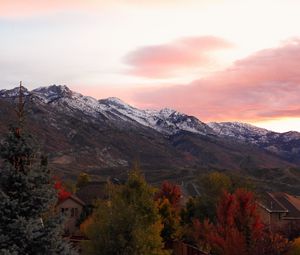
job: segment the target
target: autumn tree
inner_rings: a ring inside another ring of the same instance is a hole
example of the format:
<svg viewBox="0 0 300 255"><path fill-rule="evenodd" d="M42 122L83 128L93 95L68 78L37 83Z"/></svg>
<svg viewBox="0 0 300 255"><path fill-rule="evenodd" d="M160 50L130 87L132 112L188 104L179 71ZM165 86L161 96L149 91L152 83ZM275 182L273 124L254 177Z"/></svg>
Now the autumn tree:
<svg viewBox="0 0 300 255"><path fill-rule="evenodd" d="M70 197L71 196L71 192L67 191L67 190L64 186L62 182L59 178L55 177L54 179L55 183L54 182L54 187L57 192L57 195L59 202L64 200Z"/></svg>
<svg viewBox="0 0 300 255"><path fill-rule="evenodd" d="M165 242L171 241L179 238L181 234L180 231L180 203L182 195L181 191L180 186L167 181L164 181L161 186L160 190L155 194L155 199L157 202L159 210L159 213L162 219L163 227L161 234Z"/></svg>
<svg viewBox="0 0 300 255"><path fill-rule="evenodd" d="M207 217L210 221L214 222L216 218L216 206L222 195L224 191L230 190L232 186L232 182L230 177L222 173L218 172L211 172L211 173L200 176L197 184L199 187L201 195L196 197L190 198L181 212L182 223L190 228L194 219L199 219L202 223Z"/></svg>
<svg viewBox="0 0 300 255"><path fill-rule="evenodd" d="M152 255L169 254L163 248L163 243L160 235L162 227L157 207L153 198L154 194L154 189L147 183L138 170L130 171L126 184L121 186L112 184L109 188L110 197L109 201L100 202L91 217L83 224L82 228L89 239L84 245L84 250L85 254L102 255L139 255L143 254Z"/></svg>
<svg viewBox="0 0 300 255"><path fill-rule="evenodd" d="M215 223L211 223L207 219L202 225L197 219L194 223L195 230L195 240L198 240L199 244L210 248L213 254L226 255L253 255L257 254L268 255L283 254L287 250L288 244L287 240L278 235L276 236L264 230L264 227L257 211L255 199L253 193L242 189L239 189L232 194L225 192L218 204L217 209L217 218Z"/></svg>
<svg viewBox="0 0 300 255"><path fill-rule="evenodd" d="M79 189L82 187L86 186L91 180L91 179L90 175L84 172L81 172L78 177L77 179L76 188Z"/></svg>
<svg viewBox="0 0 300 255"><path fill-rule="evenodd" d="M235 247L236 254L254 254L253 252L261 236L262 232L263 226L256 210L256 204L252 193L241 189L232 194L225 192L217 207L217 221L213 232L209 236L210 241L213 248L219 254L232 254L232 248Z"/></svg>
<svg viewBox="0 0 300 255"><path fill-rule="evenodd" d="M296 238L292 243L291 248L288 253L288 255L296 255L300 254L300 237Z"/></svg>
<svg viewBox="0 0 300 255"><path fill-rule="evenodd" d="M222 173L217 171L206 174L200 176L196 184L198 185L200 192L200 196L194 197L189 199L186 205L183 209L181 214L182 218L184 224L190 225L194 219L198 219L202 222L208 218L211 222L215 222L217 216L217 212L216 207L222 196L225 191L232 193L241 188L248 190L254 190L253 185L247 180L236 175Z"/></svg>
<svg viewBox="0 0 300 255"><path fill-rule="evenodd" d="M168 181L164 181L162 184L160 189L155 195L156 200L160 200L167 199L170 203L173 208L177 208L180 206L180 202L182 197L182 194L180 186L172 183Z"/></svg>

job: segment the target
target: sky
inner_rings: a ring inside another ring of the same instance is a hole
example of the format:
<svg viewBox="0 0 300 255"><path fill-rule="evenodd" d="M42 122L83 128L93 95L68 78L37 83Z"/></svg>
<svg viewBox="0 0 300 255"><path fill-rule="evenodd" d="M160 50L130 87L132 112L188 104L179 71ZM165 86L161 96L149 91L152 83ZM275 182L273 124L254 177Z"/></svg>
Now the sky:
<svg viewBox="0 0 300 255"><path fill-rule="evenodd" d="M190 115L194 115L204 122L217 121L234 121L245 122L280 132L292 130L300 131L300 34L298 26L300 22L300 0L118 0L0 0L0 89L8 89L17 86L20 79L28 89L55 84L65 84L71 89L96 98L117 97L139 108L148 109L172 108Z"/></svg>

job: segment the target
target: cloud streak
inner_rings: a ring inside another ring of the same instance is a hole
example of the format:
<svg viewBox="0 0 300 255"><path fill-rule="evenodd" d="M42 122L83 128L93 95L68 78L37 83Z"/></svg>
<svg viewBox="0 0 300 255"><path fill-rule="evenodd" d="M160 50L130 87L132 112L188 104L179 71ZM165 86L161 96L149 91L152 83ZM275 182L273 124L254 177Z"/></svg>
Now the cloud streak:
<svg viewBox="0 0 300 255"><path fill-rule="evenodd" d="M146 8L153 7L155 8L160 7L164 7L168 8L175 5L182 6L189 4L194 4L198 6L199 2L195 0L187 0L183 3L179 0L146 0L142 1L134 0L117 0L113 1L101 0L0 0L0 17L9 18L23 18L37 16L42 16L46 14L51 14L59 12L85 11L94 12L98 12L107 8L113 8L127 6L139 7ZM220 0L211 0L209 1L203 1L200 6L205 6L212 2L217 4Z"/></svg>
<svg viewBox="0 0 300 255"><path fill-rule="evenodd" d="M166 78L172 75L175 76L185 71L204 69L209 68L213 61L211 53L215 51L227 49L233 47L233 45L221 38L210 36L200 36L198 37L187 37L165 44L155 45L142 47L135 50L126 55L124 59L125 64L129 65L128 73L133 75L151 78Z"/></svg>
<svg viewBox="0 0 300 255"><path fill-rule="evenodd" d="M21 1L17 0L0 0L0 17L9 18L21 18L35 16L41 16L47 14L63 11L70 10L79 10L80 8L84 8L91 4L92 1L85 1L90 3L88 4L83 1L77 0L54 0L50 1L30 0L25 0Z"/></svg>
<svg viewBox="0 0 300 255"><path fill-rule="evenodd" d="M216 73L208 78L197 80L185 86L173 86L166 88L155 89L137 93L134 96L137 105L147 107L172 107L184 112L198 116L201 119L206 121L223 120L259 121L285 117L300 117L300 39L293 39L276 48L263 50L256 53L244 59L237 61L229 68L223 71Z"/></svg>

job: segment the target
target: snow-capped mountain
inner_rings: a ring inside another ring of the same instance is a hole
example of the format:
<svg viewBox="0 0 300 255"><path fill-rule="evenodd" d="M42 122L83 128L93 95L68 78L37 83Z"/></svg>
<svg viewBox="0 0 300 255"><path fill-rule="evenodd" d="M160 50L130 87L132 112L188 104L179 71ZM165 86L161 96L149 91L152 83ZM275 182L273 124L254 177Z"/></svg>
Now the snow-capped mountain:
<svg viewBox="0 0 300 255"><path fill-rule="evenodd" d="M241 140L246 142L255 143L262 142L266 141L268 134L273 133L275 133L268 130L254 126L250 124L237 122L211 122L206 124L211 127L216 133L217 135L221 136L230 137Z"/></svg>
<svg viewBox="0 0 300 255"><path fill-rule="evenodd" d="M137 122L142 125L152 128L161 133L166 134L174 134L180 131L188 131L193 133L202 134L214 133L212 129L210 128L204 123L200 121L196 118L176 111L171 109L165 108L161 110L142 110L131 106L116 98L110 98L106 99L99 100L100 105L106 107L106 111L112 112L118 115L122 119L126 118Z"/></svg>
<svg viewBox="0 0 300 255"><path fill-rule="evenodd" d="M270 140L279 140L283 142L289 142L297 140L300 140L300 133L295 131L291 131L282 133L280 133L257 127L253 125L245 123L237 122L211 122L206 124L213 129L217 135L226 137L230 137L241 140L248 143L259 144L265 144L270 143Z"/></svg>
<svg viewBox="0 0 300 255"><path fill-rule="evenodd" d="M253 173L262 169L285 169L300 166L300 134L296 132L290 132L281 134L262 129L244 123L204 123L195 117L167 108L159 110L145 110L134 107L115 97L98 100L94 98L82 95L69 89L68 87L52 85L48 87L42 87L29 91L23 87L26 102L26 126L36 137L44 152L48 154L50 168L60 174L74 178L82 171L104 178L112 174L125 174L135 160L139 161L148 178L156 183L166 178L180 181L193 179L202 170L215 169L223 169L242 171L246 174ZM19 88L9 90L0 90L0 141L7 131L7 127L16 120L15 108L18 103ZM290 180L292 185L295 179L300 179L291 172L285 172L281 175L283 184Z"/></svg>
<svg viewBox="0 0 300 255"><path fill-rule="evenodd" d="M279 133L268 130L254 126L249 124L236 122L221 122L219 123L213 122L207 124L216 132L218 136L227 137L233 139L237 139L241 141L249 144L253 144L265 150L269 151L289 160L293 162L299 162L300 150L300 133L293 131L283 133Z"/></svg>
<svg viewBox="0 0 300 255"><path fill-rule="evenodd" d="M19 94L19 87L16 87L16 88L8 90L6 89L0 90L0 98L14 98L18 96ZM22 87L22 91L24 96L28 96L29 95L29 91L24 87Z"/></svg>
<svg viewBox="0 0 300 255"><path fill-rule="evenodd" d="M71 90L66 85L53 85L46 87L41 87L30 91L23 87L23 94L30 97L34 100L40 103L50 105L73 115L75 111L80 111L87 115L96 118L102 115L109 119L136 122L146 127L149 127L163 134L175 134L181 131L186 131L198 134L207 135L211 134L224 137L231 137L249 143L259 144L268 142L270 138L275 139L281 137L286 141L300 139L300 133L296 132L289 132L281 134L251 125L246 123L234 122L211 122L206 124L195 117L177 111L172 109L166 108L159 110L144 110L136 108L128 104L117 98L113 97L98 100L92 97L86 96ZM9 90L0 90L0 98L17 98L19 91L19 87Z"/></svg>
<svg viewBox="0 0 300 255"><path fill-rule="evenodd" d="M82 95L69 89L67 86L59 85L53 85L46 87L42 87L29 91L23 87L23 94L37 104L49 107L62 114L75 118L82 116L80 119L89 122L93 120L94 123L103 122L113 123L114 126L132 129L133 128L138 129L142 127L147 129L151 129L165 136L175 135L184 132L182 131L197 135L212 136L236 141L257 146L265 150L276 154L291 161L300 161L300 133L296 132L277 133L248 124L236 122L223 122L219 123L213 122L205 124L195 117L170 109L166 108L159 110L144 110L136 108L114 97L98 100L92 97ZM17 99L19 88L8 90L0 90L0 98L12 100ZM51 125L56 126L60 126L54 121ZM51 119L55 120L55 116Z"/></svg>
<svg viewBox="0 0 300 255"><path fill-rule="evenodd" d="M101 114L107 118L111 118L116 120L133 121L147 127L152 128L161 133L169 135L171 134L175 134L181 131L186 131L198 134L214 134L214 131L207 125L196 118L167 108L160 110L141 110L129 105L117 98L112 97L105 99L98 100L92 97L84 96L79 93L70 90L67 86L59 85L54 85L47 87L40 87L29 92L26 88L25 96L30 94L32 98L37 100L41 103L56 106L65 106L61 108L64 112L68 108L70 115L75 110L81 111L90 116L96 118ZM18 88L10 90L0 90L0 97L15 97L18 93Z"/></svg>

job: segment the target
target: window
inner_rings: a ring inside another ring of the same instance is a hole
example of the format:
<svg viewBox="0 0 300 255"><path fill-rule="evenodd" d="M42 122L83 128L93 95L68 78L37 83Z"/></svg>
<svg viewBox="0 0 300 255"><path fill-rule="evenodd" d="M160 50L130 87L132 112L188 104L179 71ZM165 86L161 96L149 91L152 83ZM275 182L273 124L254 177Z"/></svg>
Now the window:
<svg viewBox="0 0 300 255"><path fill-rule="evenodd" d="M71 217L74 217L75 213L75 208L71 208Z"/></svg>

